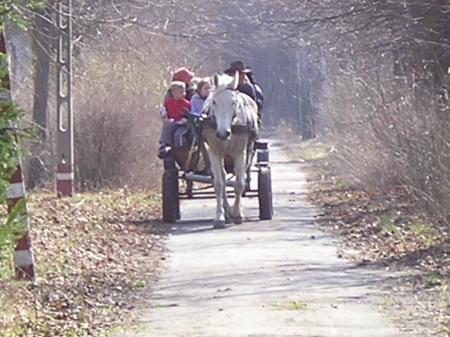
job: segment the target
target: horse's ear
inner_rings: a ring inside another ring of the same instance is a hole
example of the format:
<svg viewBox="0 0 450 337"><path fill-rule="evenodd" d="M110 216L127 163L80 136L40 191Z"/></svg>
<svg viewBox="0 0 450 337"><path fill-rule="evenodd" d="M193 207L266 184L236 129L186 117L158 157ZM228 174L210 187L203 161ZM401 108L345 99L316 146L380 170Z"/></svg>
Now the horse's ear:
<svg viewBox="0 0 450 337"><path fill-rule="evenodd" d="M215 88L217 88L219 84L219 77L217 73L216 73L213 78L213 80Z"/></svg>
<svg viewBox="0 0 450 337"><path fill-rule="evenodd" d="M232 81L228 86L230 89L236 90L239 84L239 74L236 70L234 77Z"/></svg>

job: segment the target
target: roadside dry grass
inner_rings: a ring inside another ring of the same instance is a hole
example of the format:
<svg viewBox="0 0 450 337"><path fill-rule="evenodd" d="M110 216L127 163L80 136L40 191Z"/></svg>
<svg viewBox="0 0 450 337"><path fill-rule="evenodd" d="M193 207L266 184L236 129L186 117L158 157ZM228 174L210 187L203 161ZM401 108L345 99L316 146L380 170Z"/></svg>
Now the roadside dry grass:
<svg viewBox="0 0 450 337"><path fill-rule="evenodd" d="M58 199L51 193L35 193L30 196L29 207L33 222L32 237L36 261L38 280L35 286L10 280L0 280L0 335L4 337L29 336L37 337L44 336L54 337L65 336L105 336L127 321L141 289L147 288L158 273L160 262L163 258L164 229L156 220L159 215L159 197L153 194L143 193L131 193L125 190L120 191L79 194L72 198Z"/></svg>
<svg viewBox="0 0 450 337"><path fill-rule="evenodd" d="M429 223L424 215L417 212L409 195L402 189L394 188L383 193L370 192L351 185L336 173L333 166L333 147L325 140L316 140L305 142L290 139L288 149L293 159L304 162L308 176L310 201L321 209L322 213L318 219L319 224L327 231L331 231L342 238L342 244L339 254L344 257L353 259L362 266L373 266L405 272L405 277L396 284L390 286L390 295L384 302L399 325L413 336L450 336L450 241L447 227Z"/></svg>

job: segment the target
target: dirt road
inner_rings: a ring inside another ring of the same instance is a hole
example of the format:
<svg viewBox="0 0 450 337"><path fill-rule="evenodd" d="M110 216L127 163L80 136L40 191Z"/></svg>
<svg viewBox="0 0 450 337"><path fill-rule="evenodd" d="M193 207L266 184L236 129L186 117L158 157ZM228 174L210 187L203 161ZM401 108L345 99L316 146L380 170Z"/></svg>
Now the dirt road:
<svg viewBox="0 0 450 337"><path fill-rule="evenodd" d="M359 268L337 256L337 244L333 238L319 230L313 220L318 211L310 206L305 199L305 178L300 165L290 161L281 147L274 144L271 149L275 214L273 221L267 222L258 221L257 199L244 199L245 212L248 219L244 224L221 230L212 230L211 219L214 213L214 200L190 200L182 203L183 221L175 226L168 242L168 255L165 271L145 303L138 329L125 335L136 337L196 337L230 336L235 337L370 337L398 337L403 336L379 309L381 287L388 276L382 271Z"/></svg>

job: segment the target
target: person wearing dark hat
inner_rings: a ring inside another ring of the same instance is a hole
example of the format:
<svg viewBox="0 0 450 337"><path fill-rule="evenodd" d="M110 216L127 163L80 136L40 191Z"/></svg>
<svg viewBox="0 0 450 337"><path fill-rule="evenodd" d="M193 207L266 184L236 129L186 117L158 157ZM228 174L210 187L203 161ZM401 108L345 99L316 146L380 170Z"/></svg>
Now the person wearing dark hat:
<svg viewBox="0 0 450 337"><path fill-rule="evenodd" d="M246 74L249 80L252 84L254 88L256 97L256 101L258 108L258 113L261 114L263 108L264 100L263 92L261 86L257 83L256 82L254 78L253 72L250 70L251 71Z"/></svg>
<svg viewBox="0 0 450 337"><path fill-rule="evenodd" d="M237 90L249 96L257 103L257 99L255 89L253 85L248 78L247 75L251 70L245 66L242 61L236 61L231 63L229 68L224 71L224 73L229 75L233 77L237 71L239 74L239 82Z"/></svg>

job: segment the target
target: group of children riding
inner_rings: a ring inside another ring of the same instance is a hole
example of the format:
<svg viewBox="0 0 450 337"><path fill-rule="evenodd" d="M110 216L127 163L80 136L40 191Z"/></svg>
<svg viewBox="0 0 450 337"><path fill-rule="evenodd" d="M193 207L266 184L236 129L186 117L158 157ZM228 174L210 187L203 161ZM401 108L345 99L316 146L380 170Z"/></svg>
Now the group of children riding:
<svg viewBox="0 0 450 337"><path fill-rule="evenodd" d="M160 141L160 148L158 156L163 159L170 151L173 144L173 136L178 129L186 126L188 115L198 118L202 115L204 104L209 95L212 84L210 78L195 78L195 74L187 68L183 67L175 71L172 80L170 87L164 99L164 104L160 111L163 122L163 126ZM263 106L263 94L260 86L255 83L251 69L246 67L242 61L237 61L231 63L229 68L223 72L234 77L237 71L239 75L239 82L237 90L251 97L256 103L260 112Z"/></svg>

